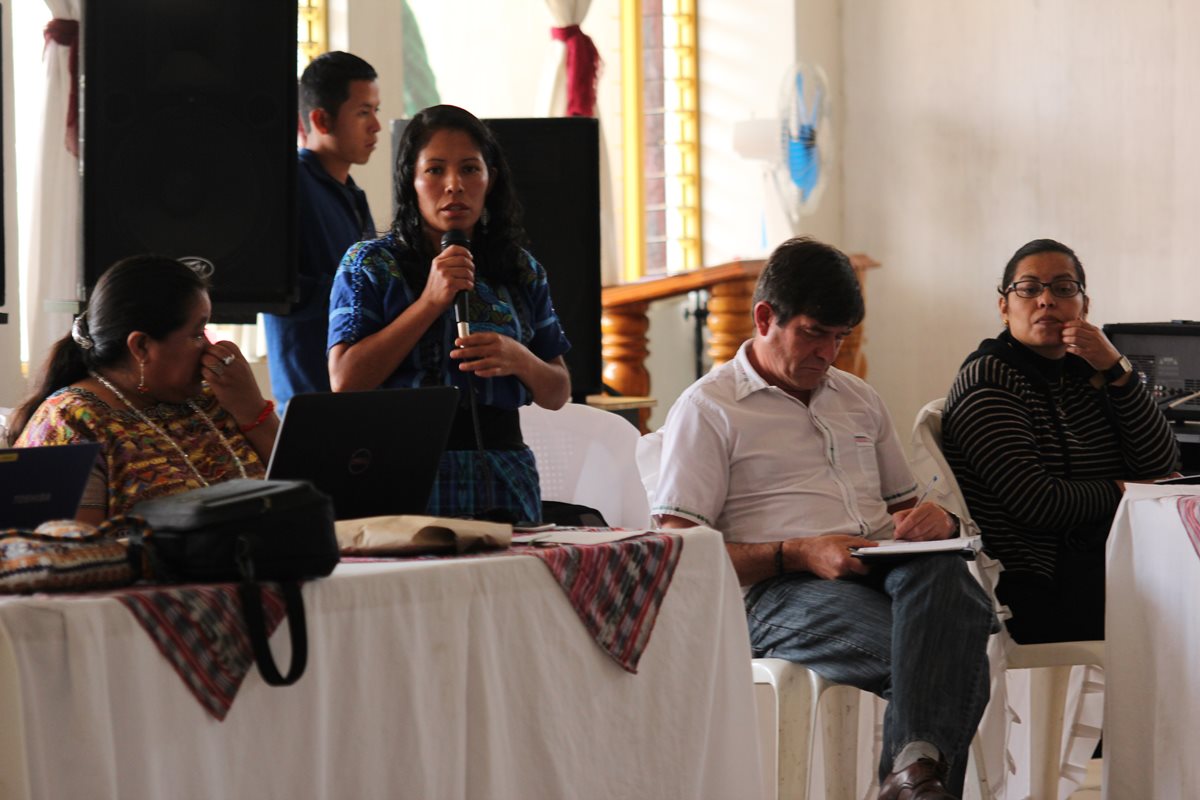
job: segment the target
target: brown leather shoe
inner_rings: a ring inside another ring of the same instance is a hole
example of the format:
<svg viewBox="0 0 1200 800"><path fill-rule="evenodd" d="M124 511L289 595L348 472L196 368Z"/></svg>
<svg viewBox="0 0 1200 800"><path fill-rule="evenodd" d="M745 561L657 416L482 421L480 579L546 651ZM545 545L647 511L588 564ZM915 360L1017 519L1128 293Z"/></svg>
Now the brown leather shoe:
<svg viewBox="0 0 1200 800"><path fill-rule="evenodd" d="M921 758L903 770L889 774L881 786L878 800L958 800L947 791L942 782L946 776L949 767L943 762Z"/></svg>

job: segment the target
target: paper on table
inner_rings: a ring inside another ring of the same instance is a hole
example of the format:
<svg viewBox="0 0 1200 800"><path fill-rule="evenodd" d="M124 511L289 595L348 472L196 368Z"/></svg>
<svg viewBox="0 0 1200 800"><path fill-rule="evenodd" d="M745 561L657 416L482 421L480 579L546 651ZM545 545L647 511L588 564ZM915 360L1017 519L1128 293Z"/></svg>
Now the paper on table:
<svg viewBox="0 0 1200 800"><path fill-rule="evenodd" d="M397 515L344 520L335 522L335 532L343 555L412 555L430 553L461 553L484 548L507 548L512 540L512 526L506 523L415 515Z"/></svg>
<svg viewBox="0 0 1200 800"><path fill-rule="evenodd" d="M569 544L582 545L601 544L618 541L650 532L645 530L619 530L605 531L583 530L561 530L552 532L523 535L516 535L512 538L514 543L545 545Z"/></svg>
<svg viewBox="0 0 1200 800"><path fill-rule="evenodd" d="M855 557L867 559L885 558L899 556L945 552L960 553L964 558L973 559L981 548L981 536L970 536L950 539L914 542L899 540L883 540L877 547L867 548L853 548L852 553Z"/></svg>

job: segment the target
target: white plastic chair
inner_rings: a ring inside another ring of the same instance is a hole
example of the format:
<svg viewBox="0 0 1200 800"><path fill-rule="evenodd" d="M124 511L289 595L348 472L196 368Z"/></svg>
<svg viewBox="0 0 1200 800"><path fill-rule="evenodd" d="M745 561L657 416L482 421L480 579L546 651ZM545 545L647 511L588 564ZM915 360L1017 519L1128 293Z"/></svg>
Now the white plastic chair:
<svg viewBox="0 0 1200 800"><path fill-rule="evenodd" d="M1060 779L1063 774L1063 746L1064 720L1072 666L1103 667L1104 641L1067 642L1021 645L1012 640L1005 629L988 645L993 674L993 701L1005 704L1003 711L1007 714L1007 698L1002 675L1004 670L1030 669L1030 750L1038 760L1031 764L1031 797L1058 800ZM918 413L913 430L914 459L913 468L920 482L928 481L935 473L938 477L936 502L959 516L965 528L976 534L979 528L970 518L963 495L942 451L942 417L944 397L928 402ZM1001 620L1011 617L1009 610L996 601L994 591L1003 566L982 554L972 570L992 598ZM984 736L977 734L972 744L972 755L981 796L989 799L996 788L989 785ZM1002 761L993 758L993 763L1007 763L1007 753Z"/></svg>
<svg viewBox="0 0 1200 800"><path fill-rule="evenodd" d="M646 497L638 477L635 455L639 434L634 426L618 415L580 404L569 403L561 409L552 412L532 404L519 409L523 439L533 451L537 462L543 499L584 505L598 510L610 526L636 529L648 528L650 519Z"/></svg>
<svg viewBox="0 0 1200 800"><path fill-rule="evenodd" d="M759 712L768 712L758 720L764 761L763 766L764 784L777 800L807 800L814 767L813 761L819 733L822 741L824 797L828 800L850 800L856 796L859 689L831 682L800 664L776 658L752 659L752 670L757 698L761 689L767 692L766 700L758 699Z"/></svg>
<svg viewBox="0 0 1200 800"><path fill-rule="evenodd" d="M763 783L777 800L807 800L818 733L821 737L823 756L824 797L830 800L850 800L856 795L859 689L830 682L801 664L775 658L752 659L752 669L759 718L759 733L763 756ZM658 479L662 442L661 430L642 436L637 445L637 466L648 501L652 503ZM819 714L823 702L825 714Z"/></svg>

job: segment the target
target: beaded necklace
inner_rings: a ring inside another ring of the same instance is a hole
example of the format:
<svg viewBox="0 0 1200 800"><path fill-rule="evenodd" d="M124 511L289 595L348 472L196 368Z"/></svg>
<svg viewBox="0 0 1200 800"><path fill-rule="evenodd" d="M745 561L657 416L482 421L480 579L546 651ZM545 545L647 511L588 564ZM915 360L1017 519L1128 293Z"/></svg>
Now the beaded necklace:
<svg viewBox="0 0 1200 800"><path fill-rule="evenodd" d="M112 383L95 371L89 371L90 375L103 385L128 407L135 416L169 443L184 460L203 487L211 485L201 474L191 459L175 439L140 410ZM215 425L210 417L192 400L188 399L187 404L193 413L199 416L211 432L215 434L233 460L242 478L248 477L243 463L227 439Z"/></svg>

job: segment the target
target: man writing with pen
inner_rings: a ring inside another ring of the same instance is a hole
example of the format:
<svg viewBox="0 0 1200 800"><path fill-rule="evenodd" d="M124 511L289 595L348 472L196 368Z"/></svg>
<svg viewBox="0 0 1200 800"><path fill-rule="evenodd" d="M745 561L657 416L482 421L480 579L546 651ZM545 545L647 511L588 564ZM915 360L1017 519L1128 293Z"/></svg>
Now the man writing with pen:
<svg viewBox="0 0 1200 800"><path fill-rule="evenodd" d="M841 343L865 313L860 288L847 258L836 249L808 239L792 239L775 250L761 274L753 302L755 335L735 357L687 389L669 412L662 434L661 466L652 510L662 527L709 525L724 532L730 557L743 589L754 656L795 660L834 682L853 685L889 699L880 767L881 799L900 800L960 797L969 745L988 699L987 639L998 627L990 601L957 555L921 555L869 567L852 552L886 538L920 541L957 537L958 520L918 492L889 416L877 394L861 380L831 366Z"/></svg>

